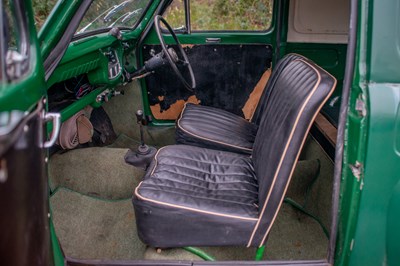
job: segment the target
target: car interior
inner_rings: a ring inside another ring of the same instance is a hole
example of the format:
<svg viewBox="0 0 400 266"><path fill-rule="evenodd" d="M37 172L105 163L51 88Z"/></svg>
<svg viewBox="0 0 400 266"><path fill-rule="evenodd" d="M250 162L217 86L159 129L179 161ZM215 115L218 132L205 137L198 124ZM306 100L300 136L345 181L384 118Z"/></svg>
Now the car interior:
<svg viewBox="0 0 400 266"><path fill-rule="evenodd" d="M61 114L62 123L57 143L49 152L48 168L52 225L63 253L69 261L204 261L325 261L328 255L333 217L337 211L332 208L335 145L345 66L350 12L349 1L342 0L227 1L211 0L129 1L95 1L88 7L65 53L48 76L47 109ZM245 5L243 13L236 15L235 6ZM221 29L221 18L233 20ZM47 32L39 32L39 38Z"/></svg>

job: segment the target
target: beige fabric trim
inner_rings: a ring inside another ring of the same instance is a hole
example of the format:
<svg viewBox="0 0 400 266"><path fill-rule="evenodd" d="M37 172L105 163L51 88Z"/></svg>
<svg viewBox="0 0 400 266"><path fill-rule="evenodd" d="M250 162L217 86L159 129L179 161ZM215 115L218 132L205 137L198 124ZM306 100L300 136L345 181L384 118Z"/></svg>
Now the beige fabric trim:
<svg viewBox="0 0 400 266"><path fill-rule="evenodd" d="M271 187L273 188L275 184L276 180L281 168L282 164L287 152L289 146L293 137L296 128L302 114L307 104L317 89L320 84L321 80L321 76L317 69L309 63L301 59L297 59L293 61L301 61L305 63L311 67L317 74L318 80L312 91L304 102L297 117L288 140L285 147L283 154L278 165L277 171L275 173ZM273 189L269 190L267 197L257 223L255 227L248 243L247 247L250 247L254 237L255 233L257 230L266 207L269 201L270 196ZM325 102L330 96L334 90L331 91L323 102L318 109L309 125L308 131L311 126L316 116L319 112ZM269 226L259 246L261 246L269 232L272 226ZM289 181L285 189L285 193L294 170L294 164L289 177ZM271 225L273 224L276 218L278 212L276 212L272 221ZM336 79L331 75L335 81L333 88L336 86ZM297 160L300 153L300 149L295 159ZM303 146L306 136L305 136L302 143L301 147ZM282 203L282 201L278 207L278 210ZM284 197L284 192L282 198Z"/></svg>
<svg viewBox="0 0 400 266"><path fill-rule="evenodd" d="M135 194L140 200L147 201L157 204L163 205L171 207L183 209L196 212L212 215L219 216L227 218L231 218L243 220L248 221L256 221L259 219L255 218L250 218L232 215L223 214L214 212L205 211L188 207L186 207L178 205L162 202L146 198L140 195L139 196L138 190L142 183L142 181L137 187L135 190Z"/></svg>
<svg viewBox="0 0 400 266"><path fill-rule="evenodd" d="M60 132L59 136L57 140L57 144L61 146L64 149L72 149L76 147L80 144L86 143L92 140L93 132L93 127L89 119L91 115L93 109L91 106L87 106L77 113L61 124Z"/></svg>
<svg viewBox="0 0 400 266"><path fill-rule="evenodd" d="M160 148L157 152L154 157L155 163L155 164L150 175L152 176L153 175L156 168L158 164L157 155L158 157L159 152L165 148L166 147L161 147L163 148Z"/></svg>
<svg viewBox="0 0 400 266"><path fill-rule="evenodd" d="M220 144L227 146L236 148L249 151L252 151L252 149L247 148L239 146L226 143L219 141L214 140L200 136L190 132L185 129L180 125L180 121L182 118L184 111L186 107L187 103L186 102L179 118L177 122L177 126L182 130L188 134L196 137L200 139L206 140L209 141Z"/></svg>
<svg viewBox="0 0 400 266"><path fill-rule="evenodd" d="M93 132L94 134L93 126L90 121L85 115L81 115L76 119L77 131L77 135L79 143L79 144L83 144L91 141L92 140Z"/></svg>

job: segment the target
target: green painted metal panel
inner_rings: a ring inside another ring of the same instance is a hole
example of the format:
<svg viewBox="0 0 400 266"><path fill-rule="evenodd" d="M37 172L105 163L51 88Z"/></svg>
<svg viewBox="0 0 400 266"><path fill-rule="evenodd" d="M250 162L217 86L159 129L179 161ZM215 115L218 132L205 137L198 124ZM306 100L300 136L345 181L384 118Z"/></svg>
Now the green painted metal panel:
<svg viewBox="0 0 400 266"><path fill-rule="evenodd" d="M400 77L399 65L400 59L400 1L392 0L387 0L385 1L370 1L370 10L369 19L370 26L367 37L368 38L370 53L368 60L368 64L370 79L371 81L385 83L400 83Z"/></svg>
<svg viewBox="0 0 400 266"><path fill-rule="evenodd" d="M399 235L398 220L400 216L399 186L400 176L400 156L398 142L399 138L400 74L398 70L400 65L400 55L396 31L399 27L398 18L400 14L399 1L360 1L358 37L358 42L356 54L356 67L351 94L347 126L341 189L341 200L339 214L340 221L339 226L336 259L336 265L399 265ZM358 164L358 171L353 167Z"/></svg>
<svg viewBox="0 0 400 266"><path fill-rule="evenodd" d="M394 189L400 181L400 155L397 151L395 145L397 137L396 121L400 100L400 85L378 84L371 84L368 86L369 92L370 106L369 110L370 115L370 119L368 127L368 137L366 145L366 153L363 182L358 219L355 228L355 234L353 238L352 250L349 263L353 265L379 265L387 260L387 240L390 246L395 247L400 251L400 242L389 241L387 232L389 208L389 203L392 198L396 196ZM400 204L392 208L392 216L400 216ZM398 226L391 229L393 234L400 232ZM392 204L396 204L395 200Z"/></svg>
<svg viewBox="0 0 400 266"><path fill-rule="evenodd" d="M58 42L61 37L64 33L64 31L70 22L72 18L81 4L83 0L59 0L53 9L45 23L42 27L38 35L39 42L41 49L42 58L46 58Z"/></svg>
<svg viewBox="0 0 400 266"><path fill-rule="evenodd" d="M391 199L388 208L388 217L386 231L386 237L387 257L387 261L388 265L396 265L400 260L400 254L399 252L400 248L399 244L400 234L399 226L400 214L400 182L398 182L395 187L392 193ZM398 149L396 152L398 153Z"/></svg>
<svg viewBox="0 0 400 266"><path fill-rule="evenodd" d="M8 111L15 110L28 111L32 110L37 103L45 94L45 88L44 73L42 61L40 54L39 48L37 44L36 30L34 24L32 23L28 23L29 39L29 70L17 80L11 81L13 82L0 81L0 111ZM26 8L25 13L30 22L33 21L33 16L31 8ZM30 1L24 1L26 6L30 6Z"/></svg>

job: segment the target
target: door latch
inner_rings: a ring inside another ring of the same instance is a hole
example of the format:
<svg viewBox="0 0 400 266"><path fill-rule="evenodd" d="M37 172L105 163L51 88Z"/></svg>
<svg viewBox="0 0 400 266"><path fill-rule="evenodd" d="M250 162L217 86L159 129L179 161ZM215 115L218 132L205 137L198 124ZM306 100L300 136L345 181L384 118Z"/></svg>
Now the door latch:
<svg viewBox="0 0 400 266"><path fill-rule="evenodd" d="M49 148L53 146L58 138L60 132L61 122L61 115L58 113L47 113L43 115L43 120L46 122L52 121L53 126L52 129L52 133L50 134L50 138L48 141L44 142L43 147L45 148Z"/></svg>

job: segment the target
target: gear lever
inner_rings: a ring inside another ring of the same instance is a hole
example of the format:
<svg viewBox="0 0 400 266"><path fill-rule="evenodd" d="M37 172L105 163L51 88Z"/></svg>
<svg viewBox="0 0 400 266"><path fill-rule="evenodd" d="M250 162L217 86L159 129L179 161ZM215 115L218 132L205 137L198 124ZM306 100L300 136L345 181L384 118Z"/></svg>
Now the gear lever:
<svg viewBox="0 0 400 266"><path fill-rule="evenodd" d="M143 123L144 118L143 113L143 111L139 109L136 113L137 124L139 125L140 133L140 140L141 144L138 148L138 153L141 154L145 155L146 154L149 152L149 147L145 144L144 140Z"/></svg>
<svg viewBox="0 0 400 266"><path fill-rule="evenodd" d="M144 169L145 171L151 162L157 150L156 148L146 145L144 141L144 132L143 125L145 121L143 111L139 109L136 113L136 121L139 126L140 134L140 144L137 150L135 151L129 150L125 156L125 159L126 163L130 164L136 167L137 167Z"/></svg>

